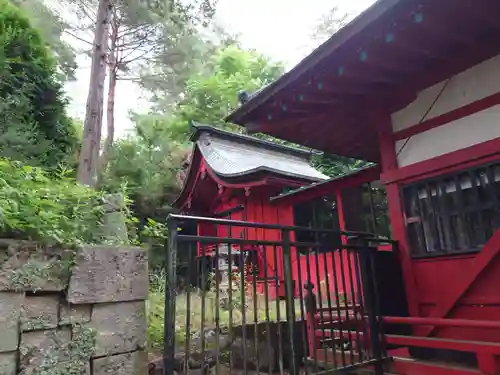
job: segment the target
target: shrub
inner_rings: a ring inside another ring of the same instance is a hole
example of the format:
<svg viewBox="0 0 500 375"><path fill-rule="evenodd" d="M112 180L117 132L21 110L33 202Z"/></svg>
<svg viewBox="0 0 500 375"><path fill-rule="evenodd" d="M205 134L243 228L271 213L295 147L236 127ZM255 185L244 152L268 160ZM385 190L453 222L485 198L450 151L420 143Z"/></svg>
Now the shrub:
<svg viewBox="0 0 500 375"><path fill-rule="evenodd" d="M69 244L92 243L100 242L98 235L99 231L96 227L100 225L102 217L102 194L80 185L71 178L66 177L68 171L61 171L54 176L48 174L41 169L4 159L0 159L0 236L7 237L42 241L52 243Z"/></svg>
<svg viewBox="0 0 500 375"><path fill-rule="evenodd" d="M37 165L53 167L66 160L76 145L75 129L65 112L66 101L63 97L62 85L57 79L56 65L37 30L33 28L20 9L7 0L0 0L0 155Z"/></svg>

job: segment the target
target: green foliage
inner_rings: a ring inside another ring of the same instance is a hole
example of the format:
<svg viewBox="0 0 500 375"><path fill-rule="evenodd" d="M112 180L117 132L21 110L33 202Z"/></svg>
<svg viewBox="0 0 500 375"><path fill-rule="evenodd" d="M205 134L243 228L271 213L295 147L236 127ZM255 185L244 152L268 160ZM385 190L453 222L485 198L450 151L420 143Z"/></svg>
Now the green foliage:
<svg viewBox="0 0 500 375"><path fill-rule="evenodd" d="M179 141L186 141L190 133L189 124L190 120L217 126L235 131L241 131L241 128L226 124L223 119L229 112L238 106L237 93L241 91L253 92L270 83L281 75L284 70L283 65L269 61L268 59L254 51L248 51L242 50L235 46L229 46L218 51L212 58L214 69L210 74L195 75L188 80L183 100L179 104L168 124L169 129L173 138Z"/></svg>
<svg viewBox="0 0 500 375"><path fill-rule="evenodd" d="M42 0L9 0L22 10L29 19L33 27L38 30L43 40L51 50L55 57L59 73L64 80L75 80L75 71L77 67L76 60L76 52L74 47L68 43L64 41L63 37L66 30L70 29L70 25L65 22L61 17Z"/></svg>
<svg viewBox="0 0 500 375"><path fill-rule="evenodd" d="M148 135L142 128L136 136L118 140L113 146L111 156L107 168L102 174L99 187L108 192L118 192L125 182L130 197L133 201L132 209L139 219L149 217L156 218L157 210L160 209L176 195L179 189L175 179L182 155L180 146L159 135Z"/></svg>
<svg viewBox="0 0 500 375"><path fill-rule="evenodd" d="M148 322L148 344L150 350L160 352L163 350L164 338L164 333L165 291L165 278L166 276L164 272L158 272L160 273L150 274L150 281L149 296L146 303Z"/></svg>
<svg viewBox="0 0 500 375"><path fill-rule="evenodd" d="M73 179L64 176L68 171L61 171L57 176L50 176L43 170L4 159L0 159L0 229L2 237L27 239L64 244L75 244L100 242L97 229L102 219L102 210L100 206L103 194L77 184Z"/></svg>
<svg viewBox="0 0 500 375"><path fill-rule="evenodd" d="M200 331L202 327L216 327L216 309L219 309L219 325L223 331L229 327L231 317L233 327L243 324L243 306L245 306L247 322L255 316L259 323L267 320L274 321L286 321L286 311L285 301L273 301L268 298L267 303L264 295L251 293L252 287L246 280L242 283L240 274L234 274L228 279L233 281L226 287L220 287L217 294L213 275L209 276L211 288L204 292L200 289L189 286L182 290L177 291L176 298L175 325L175 336L176 344L183 348L186 341L186 316L190 314L190 331L191 335ZM163 330L165 298L165 285L166 275L164 271L158 271L150 275L150 285L149 298L147 302L148 326L148 341L150 350L160 352L163 348L164 341ZM301 313L300 300L295 300L295 312L298 317ZM231 297L229 297L229 288L231 288ZM247 291L242 294L242 287ZM189 304L190 309L186 310Z"/></svg>
<svg viewBox="0 0 500 375"><path fill-rule="evenodd" d="M58 81L56 65L38 32L19 9L6 0L0 0L0 155L28 162L32 165L40 165L55 167L71 153L76 141L74 128L65 112L66 101L63 97L62 86Z"/></svg>
<svg viewBox="0 0 500 375"><path fill-rule="evenodd" d="M314 155L312 159L312 165L320 171L326 175L332 177L341 175L350 172L366 166L370 164L368 162L335 155L323 154Z"/></svg>

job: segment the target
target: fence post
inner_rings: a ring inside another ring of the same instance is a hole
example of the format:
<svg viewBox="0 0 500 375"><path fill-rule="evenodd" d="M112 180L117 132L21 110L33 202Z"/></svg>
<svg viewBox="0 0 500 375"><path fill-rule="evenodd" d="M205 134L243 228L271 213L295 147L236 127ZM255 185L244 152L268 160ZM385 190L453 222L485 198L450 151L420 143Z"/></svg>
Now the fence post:
<svg viewBox="0 0 500 375"><path fill-rule="evenodd" d="M290 229L282 229L282 236L283 249L284 271L285 293L287 319L291 353L290 360L290 375L298 375L298 370L296 361L295 342L294 344L295 336L295 304L293 282L293 276L291 260L291 248Z"/></svg>
<svg viewBox="0 0 500 375"><path fill-rule="evenodd" d="M167 220L167 229L168 227L167 237L165 245L166 257L166 274L165 297L164 330L164 352L163 359L164 363L165 375L174 375L175 345L175 324L176 272L177 249L178 241L177 237L178 233L178 221L170 217Z"/></svg>
<svg viewBox="0 0 500 375"><path fill-rule="evenodd" d="M375 375L383 375L383 353L382 343L380 336L382 333L380 329L378 308L379 304L377 300L378 294L376 290L375 272L373 265L373 252L377 250L370 248L368 239L362 238L360 242L361 246L358 250L364 303L366 311L368 314L368 324L370 335L370 344L374 359L376 360L374 367L375 367Z"/></svg>

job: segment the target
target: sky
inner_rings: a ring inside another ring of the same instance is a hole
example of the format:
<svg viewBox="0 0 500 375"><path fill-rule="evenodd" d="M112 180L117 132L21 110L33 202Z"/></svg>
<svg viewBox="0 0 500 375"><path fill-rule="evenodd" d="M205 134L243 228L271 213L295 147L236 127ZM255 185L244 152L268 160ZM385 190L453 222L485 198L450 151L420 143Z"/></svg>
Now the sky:
<svg viewBox="0 0 500 375"><path fill-rule="evenodd" d="M309 53L315 46L311 36L321 16L334 6L338 6L341 13L357 14L372 4L375 0L233 0L219 0L217 8L216 20L231 33L238 35L243 47L257 50L275 60L284 62L290 69ZM128 117L129 111L148 112L148 103L140 89L132 83L123 81L118 83L115 107L115 128L117 137L125 135L132 125ZM90 70L90 59L80 56L76 82L67 83L66 90L71 103L69 110L71 116L83 119L85 115L85 108ZM103 133L105 133L105 117Z"/></svg>

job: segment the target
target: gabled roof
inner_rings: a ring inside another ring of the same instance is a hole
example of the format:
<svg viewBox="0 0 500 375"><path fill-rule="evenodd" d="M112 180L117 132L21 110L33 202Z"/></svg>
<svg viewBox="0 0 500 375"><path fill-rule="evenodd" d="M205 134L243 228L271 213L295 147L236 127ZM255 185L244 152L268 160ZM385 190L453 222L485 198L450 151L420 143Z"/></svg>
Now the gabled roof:
<svg viewBox="0 0 500 375"><path fill-rule="evenodd" d="M252 175L258 172L267 172L289 178L295 178L313 181L321 181L329 177L309 165L311 151L281 145L254 137L234 133L218 129L210 126L193 123L192 125L195 131L191 138L207 163L209 168L221 178L232 178Z"/></svg>
<svg viewBox="0 0 500 375"><path fill-rule="evenodd" d="M186 203L192 199L210 201L217 190L217 184L229 187L236 188L265 185L271 183L280 186L299 186L325 180L327 176L310 166L309 162L312 151L300 149L279 144L253 137L235 133L200 124L191 123L194 130L190 140L194 142L190 166L182 189L173 206L182 209ZM211 179L200 178L200 171L205 167Z"/></svg>
<svg viewBox="0 0 500 375"><path fill-rule="evenodd" d="M227 121L243 125L251 132L258 132L333 154L380 163L377 126L388 121L389 115L403 108L413 101L419 91L436 84L500 53L500 30L497 16L500 12L500 0L479 0L475 2L468 0L378 0L369 8L336 33L291 70L269 85L263 88L227 117Z"/></svg>

